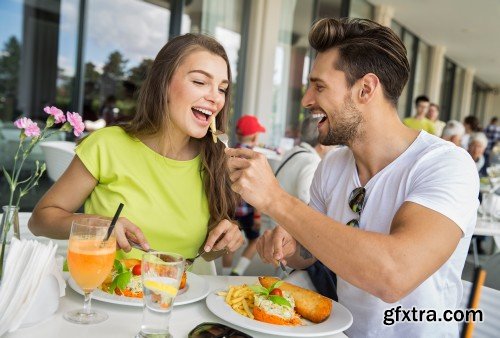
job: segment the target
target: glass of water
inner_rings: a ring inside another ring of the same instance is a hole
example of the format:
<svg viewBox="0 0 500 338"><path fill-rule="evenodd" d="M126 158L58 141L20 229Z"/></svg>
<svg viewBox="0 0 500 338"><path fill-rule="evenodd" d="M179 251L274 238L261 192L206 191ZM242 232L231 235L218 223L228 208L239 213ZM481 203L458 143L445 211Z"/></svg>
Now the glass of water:
<svg viewBox="0 0 500 338"><path fill-rule="evenodd" d="M143 288L143 317L141 326L141 330L136 337L141 338L156 338L171 337L169 330L169 322L174 301L177 294L185 266L185 259L179 254L167 252L148 252L143 255L141 267Z"/></svg>

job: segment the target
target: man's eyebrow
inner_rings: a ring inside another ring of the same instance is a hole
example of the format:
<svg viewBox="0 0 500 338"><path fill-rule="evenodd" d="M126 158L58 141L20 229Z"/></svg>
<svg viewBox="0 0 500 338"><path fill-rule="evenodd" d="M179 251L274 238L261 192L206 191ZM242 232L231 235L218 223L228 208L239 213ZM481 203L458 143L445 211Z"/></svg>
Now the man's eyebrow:
<svg viewBox="0 0 500 338"><path fill-rule="evenodd" d="M320 78L311 76L310 78L309 76L309 81L312 83L320 82L323 83L325 82L321 79Z"/></svg>
<svg viewBox="0 0 500 338"><path fill-rule="evenodd" d="M213 79L213 76L209 73L203 70L199 70L195 69L196 70L192 70L188 72L188 74L193 73L200 73L211 79ZM229 83L228 80L224 79L226 80L222 80L222 83L228 84Z"/></svg>

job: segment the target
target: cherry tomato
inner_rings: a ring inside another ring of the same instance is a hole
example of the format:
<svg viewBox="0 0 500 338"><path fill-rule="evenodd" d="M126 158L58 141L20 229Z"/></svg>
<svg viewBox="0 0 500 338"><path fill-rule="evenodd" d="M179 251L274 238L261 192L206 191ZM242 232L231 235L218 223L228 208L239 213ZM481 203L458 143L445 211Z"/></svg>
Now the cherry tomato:
<svg viewBox="0 0 500 338"><path fill-rule="evenodd" d="M134 266L132 269L132 274L135 275L141 275L141 265L140 263L135 265Z"/></svg>
<svg viewBox="0 0 500 338"><path fill-rule="evenodd" d="M283 296L282 291L282 290L278 288L274 288L270 293L270 295L272 295Z"/></svg>

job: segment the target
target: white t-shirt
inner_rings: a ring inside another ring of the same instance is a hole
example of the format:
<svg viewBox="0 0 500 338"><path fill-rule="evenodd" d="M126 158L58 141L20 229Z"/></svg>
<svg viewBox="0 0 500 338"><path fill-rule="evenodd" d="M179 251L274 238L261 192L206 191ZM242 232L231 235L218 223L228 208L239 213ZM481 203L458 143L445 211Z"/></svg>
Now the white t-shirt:
<svg viewBox="0 0 500 338"><path fill-rule="evenodd" d="M455 251L445 264L411 293L397 303L389 304L374 296L350 284L338 276L337 281L338 300L350 310L354 318L353 326L345 332L350 337L458 337L458 322L397 322L390 326L384 325L384 311L399 305L404 309L434 309L439 318L445 309L454 309L459 306L462 295L461 274L476 221L479 189L479 179L474 162L466 151L448 142L422 131L409 148L396 159L366 183L367 199L360 218L360 229L380 233L388 234L395 214L402 204L406 201L414 202L443 214L455 222L462 231L463 235ZM327 155L317 169L311 188L311 206L335 220L345 223L358 216L348 207L348 198L353 189L361 186L352 152L349 148L344 147Z"/></svg>

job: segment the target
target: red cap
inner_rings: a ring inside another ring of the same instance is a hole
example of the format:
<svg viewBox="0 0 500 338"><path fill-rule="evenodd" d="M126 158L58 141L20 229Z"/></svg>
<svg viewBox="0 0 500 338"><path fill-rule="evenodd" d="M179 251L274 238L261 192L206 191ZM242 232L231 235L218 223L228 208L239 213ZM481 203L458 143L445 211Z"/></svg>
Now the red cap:
<svg viewBox="0 0 500 338"><path fill-rule="evenodd" d="M267 130L261 125L256 117L252 115L244 115L238 120L236 124L237 134L244 136L252 135L257 133L260 132L264 132Z"/></svg>

